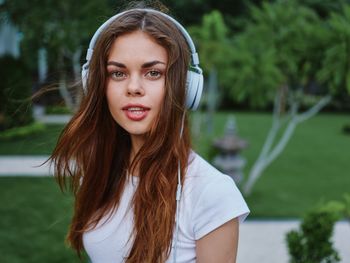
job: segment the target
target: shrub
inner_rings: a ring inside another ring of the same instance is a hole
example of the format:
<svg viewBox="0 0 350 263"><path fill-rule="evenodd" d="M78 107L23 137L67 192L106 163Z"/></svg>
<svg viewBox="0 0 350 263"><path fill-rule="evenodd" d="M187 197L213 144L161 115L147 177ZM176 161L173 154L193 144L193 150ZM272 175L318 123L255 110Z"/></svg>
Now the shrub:
<svg viewBox="0 0 350 263"><path fill-rule="evenodd" d="M45 130L45 125L41 123L33 123L31 124L26 126L11 128L4 131L0 132L0 140L11 140L21 138L35 134L41 132Z"/></svg>
<svg viewBox="0 0 350 263"><path fill-rule="evenodd" d="M343 131L345 134L349 134L350 136L350 122L349 124L345 124L343 127Z"/></svg>
<svg viewBox="0 0 350 263"><path fill-rule="evenodd" d="M348 194L344 194L343 199L343 214L345 218L349 221L350 221L350 193L346 193Z"/></svg>
<svg viewBox="0 0 350 263"><path fill-rule="evenodd" d="M1 67L0 76L1 81L0 88L0 130L21 126L31 123L33 121L31 105L29 99L31 95L31 87L32 83L30 73L23 62L19 59L16 59L10 56L5 56L0 58L0 69Z"/></svg>
<svg viewBox="0 0 350 263"><path fill-rule="evenodd" d="M341 203L337 202L331 202L308 213L303 220L300 230L293 230L288 233L286 237L287 240L289 253L291 258L290 263L321 263L323 262L328 263L339 262L340 258L338 252L333 247L331 239L333 232L335 222L341 218L343 211L343 207Z"/></svg>
<svg viewBox="0 0 350 263"><path fill-rule="evenodd" d="M50 106L46 106L45 111L46 114L72 114L72 111L68 108L65 106L56 106L48 105Z"/></svg>

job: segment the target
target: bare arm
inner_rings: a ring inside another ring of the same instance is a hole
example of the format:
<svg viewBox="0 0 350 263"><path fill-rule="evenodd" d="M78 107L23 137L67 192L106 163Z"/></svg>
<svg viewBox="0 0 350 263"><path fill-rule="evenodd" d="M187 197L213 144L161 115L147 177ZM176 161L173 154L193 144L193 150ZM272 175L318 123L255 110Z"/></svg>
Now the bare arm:
<svg viewBox="0 0 350 263"><path fill-rule="evenodd" d="M238 244L239 228L238 217L229 221L206 235L200 239L196 241L196 247L197 263L235 263L236 261L237 250Z"/></svg>

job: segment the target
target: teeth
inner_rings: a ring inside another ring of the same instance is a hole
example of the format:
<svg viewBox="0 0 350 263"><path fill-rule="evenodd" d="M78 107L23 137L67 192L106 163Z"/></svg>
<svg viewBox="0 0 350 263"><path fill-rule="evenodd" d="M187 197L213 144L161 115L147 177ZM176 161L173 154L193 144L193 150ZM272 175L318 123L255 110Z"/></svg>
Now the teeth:
<svg viewBox="0 0 350 263"><path fill-rule="evenodd" d="M144 109L139 107L132 107L127 109L129 110L127 111L144 111Z"/></svg>
<svg viewBox="0 0 350 263"><path fill-rule="evenodd" d="M143 111L133 111L131 112L135 115L139 115L143 114Z"/></svg>

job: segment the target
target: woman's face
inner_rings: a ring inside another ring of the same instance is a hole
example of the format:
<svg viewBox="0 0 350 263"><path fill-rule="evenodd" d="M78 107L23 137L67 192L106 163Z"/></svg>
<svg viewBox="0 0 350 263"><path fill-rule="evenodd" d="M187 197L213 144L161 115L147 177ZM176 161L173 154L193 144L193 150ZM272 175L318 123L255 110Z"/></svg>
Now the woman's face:
<svg viewBox="0 0 350 263"><path fill-rule="evenodd" d="M165 76L168 60L167 51L152 38L147 34L141 31L137 31L117 37L112 46L107 63L107 69L108 75L106 93L109 109L115 121L129 133L132 139L137 137L144 138L143 135L149 131L159 112L164 98L165 90Z"/></svg>

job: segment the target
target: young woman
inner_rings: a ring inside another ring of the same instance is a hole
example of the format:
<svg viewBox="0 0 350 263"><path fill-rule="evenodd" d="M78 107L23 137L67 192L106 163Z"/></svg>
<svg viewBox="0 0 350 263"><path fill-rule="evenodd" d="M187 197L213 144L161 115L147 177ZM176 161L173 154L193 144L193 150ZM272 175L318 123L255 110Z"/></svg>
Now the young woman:
<svg viewBox="0 0 350 263"><path fill-rule="evenodd" d="M166 14L150 9L130 9L108 20L96 33L90 44L86 63L83 67L83 77L85 96L78 111L65 128L51 157L61 187L70 186L75 194L74 214L67 238L72 247L79 253L85 250L93 263L112 263L125 262L129 263L192 262L235 262L238 242L238 225L250 212L232 179L218 171L192 151L186 115L187 108L195 108L198 103L202 86L201 71L192 41L180 24Z"/></svg>

